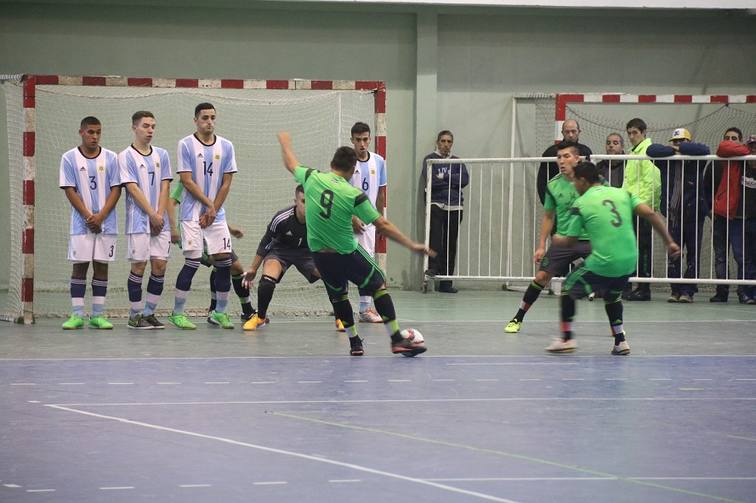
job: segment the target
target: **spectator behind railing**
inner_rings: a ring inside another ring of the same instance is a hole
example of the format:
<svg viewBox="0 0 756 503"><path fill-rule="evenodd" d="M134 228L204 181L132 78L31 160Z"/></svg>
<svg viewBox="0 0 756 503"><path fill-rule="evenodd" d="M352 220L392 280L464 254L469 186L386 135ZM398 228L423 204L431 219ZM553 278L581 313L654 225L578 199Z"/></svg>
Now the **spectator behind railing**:
<svg viewBox="0 0 756 503"><path fill-rule="evenodd" d="M730 164L740 168L737 173L729 172L730 181L733 177L739 181L738 186L727 190L729 197L715 197L714 208L719 215L722 210L722 204L728 210L737 203L733 216L730 220L728 229L730 242L738 269L738 279L756 279L756 161L737 161ZM721 142L716 154L721 157L733 157L747 155L756 155L756 135L751 135L745 145L727 140ZM738 294L740 303L749 304L756 304L756 287L743 285Z"/></svg>
<svg viewBox="0 0 756 503"><path fill-rule="evenodd" d="M625 164L624 160L605 160L598 162L597 167L601 175L612 187L621 188L623 183ZM624 149L624 140L621 134L617 133L610 133L606 139L606 154L611 155L621 155L625 154Z"/></svg>
<svg viewBox="0 0 756 503"><path fill-rule="evenodd" d="M640 201L656 211L660 209L661 183L659 169L649 160L630 160L626 161L622 188L626 189L630 194L638 197ZM651 277L652 249L652 227L645 219L636 219L636 232L639 251L638 256L638 269L635 274L639 277ZM626 132L633 147L630 154L639 156L646 155L646 150L652 144L651 139L646 137L647 124L641 118L633 118L626 124ZM649 283L639 283L634 291L623 295L624 299L632 301L647 301L651 299Z"/></svg>
<svg viewBox="0 0 756 503"><path fill-rule="evenodd" d="M703 187L704 175L708 162L698 160L671 160L654 161L661 171L662 189L661 209L667 216L667 224L671 235L681 248L686 250L686 266L682 278L694 278L698 276L700 254L704 220L709 211L710 201ZM651 158L670 157L678 154L695 156L710 155L710 148L704 144L692 142L691 132L684 128L674 129L669 145L651 144L645 153ZM671 287L670 303L692 303L694 294L698 291L696 284L683 284L673 283ZM668 276L672 278L681 277L681 269L682 255L668 260Z"/></svg>
<svg viewBox="0 0 756 503"><path fill-rule="evenodd" d="M705 183L705 191L707 195L713 194L712 210L709 215L712 221L712 243L714 255L715 274L717 279L728 279L729 245L728 222L735 215L740 195L740 179L739 172L743 163L739 161L719 161L714 163L712 170L708 171ZM729 285L717 285L715 295L710 298L710 302L719 303L727 302L729 295ZM724 131L723 140L740 144L743 139L742 131L736 127L731 127ZM742 287L738 287L738 292L742 291Z"/></svg>

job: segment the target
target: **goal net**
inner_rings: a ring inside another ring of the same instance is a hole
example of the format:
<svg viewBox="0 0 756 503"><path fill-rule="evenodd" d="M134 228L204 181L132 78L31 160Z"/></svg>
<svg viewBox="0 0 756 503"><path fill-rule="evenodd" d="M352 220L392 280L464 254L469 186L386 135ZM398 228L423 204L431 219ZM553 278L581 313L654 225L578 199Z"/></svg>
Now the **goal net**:
<svg viewBox="0 0 756 503"><path fill-rule="evenodd" d="M228 222L243 230L244 238L234 240L233 246L246 270L268 223L277 210L293 204L295 183L290 174L283 168L276 133L282 130L291 131L298 157L305 165L327 171L334 149L349 144L351 126L358 121L369 123L376 137L376 91L371 89L359 90L354 82L322 84L313 89L310 81L253 81L236 81L241 89L222 88L219 81L189 81L195 87L178 87L177 81L151 81L151 87L121 85L81 85L80 78L71 85L62 77L57 85L37 85L33 114L36 133L32 165L36 166L34 208L33 299L35 315L66 315L70 312L69 285L71 267L66 259L70 206L58 185L60 154L80 143L78 132L80 119L89 115L99 118L103 125L102 146L118 153L132 142L131 115L138 110L149 110L155 114L158 123L153 144L167 149L171 157L175 185L176 152L178 140L194 131L193 114L195 104L208 101L215 105L218 116L216 132L234 143L239 171L234 177L230 194L225 204ZM21 274L24 258L21 237L24 233L23 190L24 169L31 163L24 156L23 140L25 120L22 82L4 82L3 87L7 115L8 159L8 205L9 231L5 316L18 316L21 311ZM322 283L309 285L293 267L278 286L270 310L272 314L324 314L331 311ZM117 206L119 224L118 259L110 265L106 309L111 316L125 315L128 309L127 280L130 265L125 258L124 217L123 202ZM209 271L202 267L195 276L187 307L194 314L203 313L209 303ZM183 262L180 250L174 247L166 275L166 285L160 306L164 312L172 307L175 278ZM238 311L240 305L232 291L229 305ZM27 103L26 119L28 128L29 112ZM257 294L253 289L253 305Z"/></svg>

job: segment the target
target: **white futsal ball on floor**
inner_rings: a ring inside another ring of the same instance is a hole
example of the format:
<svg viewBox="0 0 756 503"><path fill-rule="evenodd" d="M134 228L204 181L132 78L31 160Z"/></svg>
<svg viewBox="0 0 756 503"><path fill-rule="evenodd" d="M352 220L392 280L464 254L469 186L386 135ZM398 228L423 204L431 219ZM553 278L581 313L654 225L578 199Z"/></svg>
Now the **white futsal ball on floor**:
<svg viewBox="0 0 756 503"><path fill-rule="evenodd" d="M424 343L424 336L416 329L410 328L408 329L403 329L400 333L403 338L408 339L415 343Z"/></svg>

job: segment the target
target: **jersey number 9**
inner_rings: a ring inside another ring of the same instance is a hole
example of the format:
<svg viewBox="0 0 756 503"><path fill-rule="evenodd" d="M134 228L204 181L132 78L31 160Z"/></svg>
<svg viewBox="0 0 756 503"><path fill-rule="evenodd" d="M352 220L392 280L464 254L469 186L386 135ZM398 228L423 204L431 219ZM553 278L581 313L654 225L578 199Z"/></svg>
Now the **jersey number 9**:
<svg viewBox="0 0 756 503"><path fill-rule="evenodd" d="M329 190L324 190L321 195L320 202L322 209L319 215L326 219L330 218L332 210L333 201L334 195L333 191Z"/></svg>

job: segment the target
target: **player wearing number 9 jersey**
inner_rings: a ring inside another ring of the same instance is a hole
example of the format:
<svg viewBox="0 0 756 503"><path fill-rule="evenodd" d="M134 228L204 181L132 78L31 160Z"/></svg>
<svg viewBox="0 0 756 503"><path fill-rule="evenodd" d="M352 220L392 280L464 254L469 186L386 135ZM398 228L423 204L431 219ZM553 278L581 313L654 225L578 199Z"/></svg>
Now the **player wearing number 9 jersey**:
<svg viewBox="0 0 756 503"><path fill-rule="evenodd" d="M587 233L591 243L591 251L583 266L574 271L566 278L561 297L561 323L562 337L554 341L546 350L552 352L571 352L577 347L572 335L572 323L575 313L575 300L593 293L603 298L614 341L613 355L625 355L630 353L623 326L623 310L621 294L636 266L638 255L635 233L633 227L633 216L637 215L647 220L662 238L671 256L679 255L680 249L670 235L661 216L635 196L622 189L605 186L595 165L589 162L582 162L574 168L574 185L580 196L573 205L569 222L562 235L556 235L553 241L561 246L574 246L583 233Z"/></svg>
<svg viewBox="0 0 756 503"><path fill-rule="evenodd" d="M108 262L115 260L117 229L117 218L115 207L121 192L121 184L116 153L99 146L102 130L101 121L89 115L80 122L81 145L63 154L60 166L59 185L63 190L72 207L69 235L68 260L74 264L70 284L72 316L62 325L63 329L78 329L84 326L84 300L89 262L93 262L92 297L92 311L89 323L90 327L100 329L112 329L113 325L104 317L104 308L108 278Z"/></svg>
<svg viewBox="0 0 756 503"><path fill-rule="evenodd" d="M357 243L352 231L352 217L357 216L362 222L374 224L379 232L409 249L419 253L434 254L421 243L413 242L403 234L390 222L379 214L362 191L350 185L348 181L353 174L357 158L355 151L350 146L337 149L331 162L329 174L301 166L292 149L290 134L283 132L278 135L285 166L304 187L308 244L325 285L336 316L342 321L350 341L350 354L357 357L365 353L354 322L354 316L347 292L349 281L370 293L391 339L392 353L413 356L426 350L425 345L402 337L392 300L386 288L383 272Z"/></svg>
<svg viewBox="0 0 756 503"><path fill-rule="evenodd" d="M196 132L179 141L177 171L184 187L180 208L180 219L183 253L185 257L185 263L177 278L174 308L169 320L180 329L193 329L197 327L184 315L184 307L193 277L199 266L205 244L217 270L215 283L217 291L217 301L215 311L211 316L218 326L229 329L233 328L226 311L231 283L232 250L230 233L225 218L224 202L229 192L233 175L237 170L234 148L231 142L215 134L216 110L211 103L200 103L195 107L194 120Z"/></svg>

